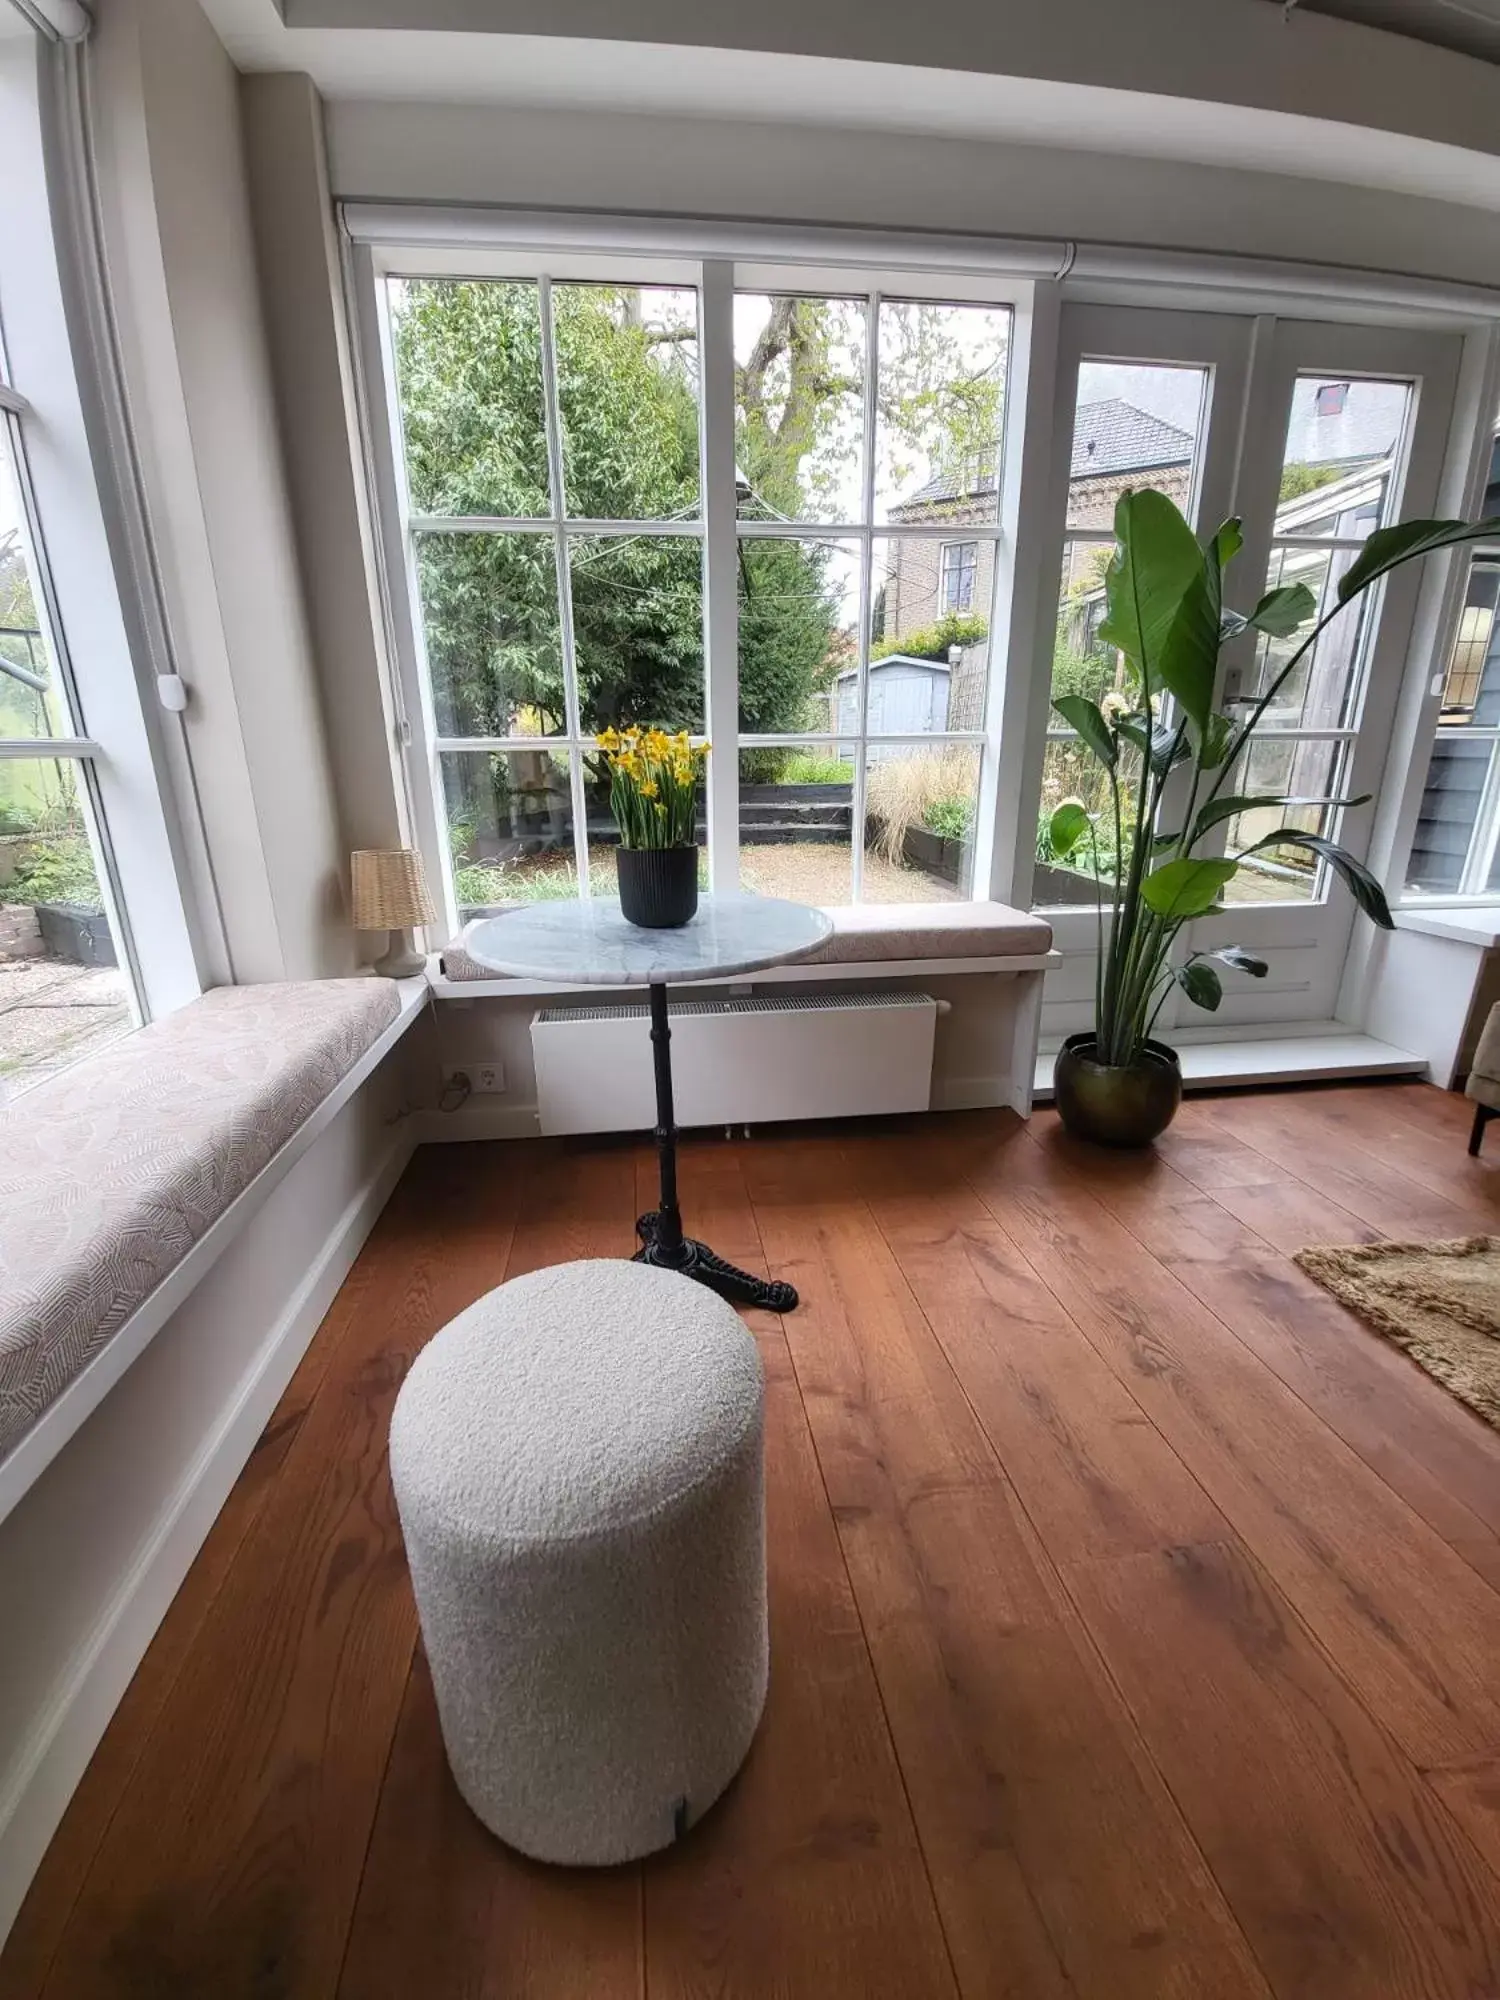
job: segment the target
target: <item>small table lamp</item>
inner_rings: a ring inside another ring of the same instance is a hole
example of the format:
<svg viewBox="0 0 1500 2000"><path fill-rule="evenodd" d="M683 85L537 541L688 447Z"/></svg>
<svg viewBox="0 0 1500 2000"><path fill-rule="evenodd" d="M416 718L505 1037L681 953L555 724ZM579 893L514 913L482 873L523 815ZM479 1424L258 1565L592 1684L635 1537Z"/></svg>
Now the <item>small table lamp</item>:
<svg viewBox="0 0 1500 2000"><path fill-rule="evenodd" d="M372 968L380 975L398 979L423 972L426 960L409 935L409 927L434 922L437 913L428 889L419 852L409 849L390 850L355 850L351 856L353 923L357 930L390 932L387 950Z"/></svg>

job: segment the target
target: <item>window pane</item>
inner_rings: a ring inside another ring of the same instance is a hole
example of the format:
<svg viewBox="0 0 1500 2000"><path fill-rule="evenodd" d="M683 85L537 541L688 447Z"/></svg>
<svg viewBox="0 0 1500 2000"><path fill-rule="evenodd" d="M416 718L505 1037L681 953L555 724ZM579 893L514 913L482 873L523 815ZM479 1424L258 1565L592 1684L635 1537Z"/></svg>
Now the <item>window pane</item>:
<svg viewBox="0 0 1500 2000"><path fill-rule="evenodd" d="M1007 308L881 300L878 327L878 410L876 430L875 521L949 520L994 523L998 515L998 476L1011 319Z"/></svg>
<svg viewBox="0 0 1500 2000"><path fill-rule="evenodd" d="M1458 893L1482 806L1495 748L1493 741L1441 735L1435 740L1407 872L1407 888L1426 894Z"/></svg>
<svg viewBox="0 0 1500 2000"><path fill-rule="evenodd" d="M864 300L738 293L734 303L736 406L736 461L741 519L856 522L863 518L863 425L865 382L866 308Z"/></svg>
<svg viewBox="0 0 1500 2000"><path fill-rule="evenodd" d="M1260 740L1254 742L1236 772L1235 788L1243 794L1324 797L1335 791L1343 759L1342 743ZM1248 859L1224 891L1224 901L1230 905L1312 900L1318 892L1319 863L1307 850L1293 846L1275 846ZM1267 808L1239 814L1228 823L1226 854L1234 855L1282 825L1328 834L1330 830L1330 808L1314 806L1297 808Z"/></svg>
<svg viewBox="0 0 1500 2000"><path fill-rule="evenodd" d="M568 762L541 747L535 751L485 752L446 752L441 755L443 800L460 922L504 904L571 897L578 894ZM599 893L613 891L613 868L609 867Z"/></svg>
<svg viewBox="0 0 1500 2000"><path fill-rule="evenodd" d="M696 291L682 287L564 284L551 288L567 509L571 516L598 519L670 519L695 517L699 510L699 375Z"/></svg>
<svg viewBox="0 0 1500 2000"><path fill-rule="evenodd" d="M1084 359L1080 364L1070 469L1067 520L1068 528L1111 528L1117 500L1124 491L1146 488L1164 493L1189 517L1207 410L1209 371L1200 367Z"/></svg>
<svg viewBox="0 0 1500 2000"><path fill-rule="evenodd" d="M1097 702L1123 679L1123 658L1115 649L1101 642L1097 634L1106 614L1104 576L1113 552L1113 544L1070 540L1064 544L1053 655L1051 698L1078 694Z"/></svg>
<svg viewBox="0 0 1500 2000"><path fill-rule="evenodd" d="M859 548L854 542L743 539L739 546L739 719L742 732L760 734L831 733L831 714L848 700L857 702L857 639L859 588Z"/></svg>
<svg viewBox="0 0 1500 2000"><path fill-rule="evenodd" d="M538 288L533 282L391 280L388 286L411 510L418 514L533 516L549 511L549 483L541 366Z"/></svg>
<svg viewBox="0 0 1500 2000"><path fill-rule="evenodd" d="M1496 619L1500 595L1500 560L1475 558L1470 571L1465 603L1445 676L1440 724L1443 729L1465 724L1491 728L1500 723L1500 619Z"/></svg>
<svg viewBox="0 0 1500 2000"><path fill-rule="evenodd" d="M1269 728L1334 728L1350 726L1362 682L1365 658L1373 630L1374 599L1367 593L1334 620L1279 690L1262 726ZM1313 593L1319 618L1336 605L1338 582L1356 557L1353 550L1280 549L1272 552L1267 589L1302 583ZM1311 621L1287 638L1263 638L1259 643L1251 693L1258 695L1268 688L1304 642L1311 627Z"/></svg>
<svg viewBox="0 0 1500 2000"><path fill-rule="evenodd" d="M566 718L554 541L551 533L438 533L419 533L415 538L424 635L437 731L443 736L548 735L564 732Z"/></svg>
<svg viewBox="0 0 1500 2000"><path fill-rule="evenodd" d="M573 620L582 724L586 734L634 722L702 734L705 716L702 550L697 538L635 536L569 539L569 555Z"/></svg>
<svg viewBox="0 0 1500 2000"><path fill-rule="evenodd" d="M1408 383L1305 375L1296 380L1288 425L1274 534L1362 539L1381 523L1395 463L1405 432L1411 393Z"/></svg>
<svg viewBox="0 0 1500 2000"><path fill-rule="evenodd" d="M955 900L973 895L973 849L980 769L979 746L881 743L870 747L867 772L862 901L880 903Z"/></svg>
<svg viewBox="0 0 1500 2000"><path fill-rule="evenodd" d="M853 747L808 746L800 749L747 749L740 752L739 877L743 890L816 906L847 905L852 897Z"/></svg>
<svg viewBox="0 0 1500 2000"><path fill-rule="evenodd" d="M928 538L894 537L874 542L871 660L869 676L868 733L907 736L982 726L988 655L988 615L993 584L994 544L988 541L961 545L973 552L973 613L955 614L942 612L944 544ZM858 728L857 676L848 670L841 679L838 730Z"/></svg>
<svg viewBox="0 0 1500 2000"><path fill-rule="evenodd" d="M130 1030L132 1017L127 978L119 967L89 838L85 789L78 768L69 761L0 759L0 1102Z"/></svg>
<svg viewBox="0 0 1500 2000"><path fill-rule="evenodd" d="M57 667L45 630L42 605L36 582L36 572L13 459L14 444L8 419L0 414L0 737L31 739L71 733Z"/></svg>
<svg viewBox="0 0 1500 2000"><path fill-rule="evenodd" d="M1094 862L1096 844L1100 871L1106 880L1111 880L1115 845L1111 795L1107 776L1095 757L1075 735L1051 737L1046 744L1039 810L1033 896L1033 907L1045 909L1080 905L1092 907L1098 902ZM1053 856L1048 838L1049 823L1058 806L1071 799L1080 802L1095 820L1095 840L1086 840L1061 859ZM1137 795L1134 780L1128 777L1123 787L1125 818L1131 820Z"/></svg>

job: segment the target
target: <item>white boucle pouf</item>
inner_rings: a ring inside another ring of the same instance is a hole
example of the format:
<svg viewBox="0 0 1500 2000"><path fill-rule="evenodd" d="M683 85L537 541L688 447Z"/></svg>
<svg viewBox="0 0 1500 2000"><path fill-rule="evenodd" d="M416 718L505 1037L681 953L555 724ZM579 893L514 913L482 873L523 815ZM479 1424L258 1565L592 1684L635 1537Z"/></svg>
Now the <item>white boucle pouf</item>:
<svg viewBox="0 0 1500 2000"><path fill-rule="evenodd" d="M391 1471L448 1757L460 1791L480 1819L506 1843L541 1861L617 1864L668 1845L702 1815L729 1783L747 1753L764 1705L768 1674L762 1457L763 1379L756 1343L728 1303L679 1274L624 1261L585 1261L539 1270L490 1292L438 1333L416 1360L396 1401L390 1440Z"/></svg>

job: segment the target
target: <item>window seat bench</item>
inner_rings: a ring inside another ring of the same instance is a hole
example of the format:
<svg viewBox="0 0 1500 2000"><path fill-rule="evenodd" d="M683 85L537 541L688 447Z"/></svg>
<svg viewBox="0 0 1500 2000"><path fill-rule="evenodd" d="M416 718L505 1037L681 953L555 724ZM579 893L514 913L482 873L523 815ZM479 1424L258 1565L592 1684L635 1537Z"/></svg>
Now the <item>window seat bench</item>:
<svg viewBox="0 0 1500 2000"><path fill-rule="evenodd" d="M776 1000L814 1010L836 994L867 996L873 1007L884 993L924 995L936 1003L926 1101L933 1110L1007 1106L1024 1115L1030 1109L1044 975L1059 962L1048 921L992 901L833 907L831 937L808 959L676 988L681 1002L726 998L735 1005ZM424 1136L432 1140L522 1137L557 1127L544 1110L534 1042L538 1003L584 995L592 1005L613 989L500 975L478 963L466 947L474 924L428 961L442 1073L462 1086L428 1117ZM754 1120L754 1103L765 1103L748 1077L738 1119ZM678 1113L692 1120L694 1098L683 1077ZM607 1005L638 1003L639 989L624 988ZM488 1079L478 1093L468 1090L467 1081L483 1069Z"/></svg>
<svg viewBox="0 0 1500 2000"><path fill-rule="evenodd" d="M711 984L769 984L941 972L1043 972L1061 960L1052 948L1052 926L1043 919L992 901L872 905L828 909L834 928L829 940L806 959ZM428 979L438 997L476 998L486 993L513 997L589 990L579 986L507 977L479 964L467 951L465 942L483 918L468 923L458 937L429 959Z"/></svg>
<svg viewBox="0 0 1500 2000"><path fill-rule="evenodd" d="M266 1168L346 1086L372 1066L399 1032L413 1001L390 979L362 978L219 988L38 1086L0 1114L0 1520L63 1444L182 1296L174 1278Z"/></svg>

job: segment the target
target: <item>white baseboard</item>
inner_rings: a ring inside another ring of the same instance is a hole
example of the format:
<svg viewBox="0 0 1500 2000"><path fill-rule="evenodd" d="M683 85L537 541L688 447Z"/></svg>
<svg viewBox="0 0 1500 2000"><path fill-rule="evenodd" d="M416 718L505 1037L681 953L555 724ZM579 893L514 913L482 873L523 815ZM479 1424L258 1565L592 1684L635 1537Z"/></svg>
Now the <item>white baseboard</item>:
<svg viewBox="0 0 1500 2000"><path fill-rule="evenodd" d="M974 1076L933 1080L930 1109L937 1111L951 1111L984 1108L1005 1108L1013 1105L1015 1092L1010 1080L996 1076Z"/></svg>
<svg viewBox="0 0 1500 2000"><path fill-rule="evenodd" d="M415 1144L438 1144L454 1142L535 1138L540 1136L539 1113L536 1104L510 1104L498 1098L481 1098L467 1102L451 1113L429 1108L416 1112L412 1119Z"/></svg>
<svg viewBox="0 0 1500 2000"><path fill-rule="evenodd" d="M85 1639L60 1677L55 1698L31 1730L32 1739L0 1798L0 1943L10 1928L27 1888L111 1717L244 1465L415 1148L410 1119L396 1132L385 1154L350 1199L314 1263L261 1344L231 1398Z"/></svg>

